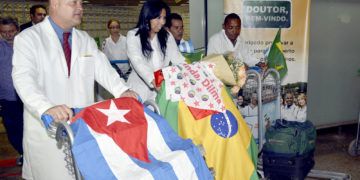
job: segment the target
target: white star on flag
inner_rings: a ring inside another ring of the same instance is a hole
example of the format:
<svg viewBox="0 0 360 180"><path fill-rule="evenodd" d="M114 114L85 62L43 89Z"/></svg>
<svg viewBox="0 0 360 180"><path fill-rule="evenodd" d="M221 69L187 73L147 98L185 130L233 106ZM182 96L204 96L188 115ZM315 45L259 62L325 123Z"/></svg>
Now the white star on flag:
<svg viewBox="0 0 360 180"><path fill-rule="evenodd" d="M131 124L130 123L124 116L125 115L131 110L121 110L117 108L113 100L111 100L110 108L108 109L101 109L97 108L97 110L98 110L104 114L108 116L107 125L108 126L117 121L118 121L122 122Z"/></svg>

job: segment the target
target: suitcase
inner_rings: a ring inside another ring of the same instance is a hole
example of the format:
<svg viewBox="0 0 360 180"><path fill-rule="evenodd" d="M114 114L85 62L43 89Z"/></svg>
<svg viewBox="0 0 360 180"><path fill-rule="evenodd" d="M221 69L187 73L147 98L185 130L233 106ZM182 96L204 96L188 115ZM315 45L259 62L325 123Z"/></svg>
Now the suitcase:
<svg viewBox="0 0 360 180"><path fill-rule="evenodd" d="M301 155L297 155L291 156L287 154L282 154L270 152L264 152L262 157L263 161L263 166L264 174L267 179L274 180L303 180L314 166L314 151L312 151Z"/></svg>

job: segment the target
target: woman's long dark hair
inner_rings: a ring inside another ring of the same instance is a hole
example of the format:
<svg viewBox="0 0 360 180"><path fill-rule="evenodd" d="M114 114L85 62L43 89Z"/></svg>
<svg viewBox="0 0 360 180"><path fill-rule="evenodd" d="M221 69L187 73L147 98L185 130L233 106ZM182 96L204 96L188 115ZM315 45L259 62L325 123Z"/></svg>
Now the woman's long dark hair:
<svg viewBox="0 0 360 180"><path fill-rule="evenodd" d="M167 18L170 13L170 9L167 4L160 0L147 0L149 1L145 2L141 10L136 28L138 28L136 35L140 35L140 39L142 48L142 52L145 57L147 58L151 57L151 54L153 50L149 41L149 33L151 29L150 20L157 18L160 16L162 9L165 9ZM169 35L167 31L163 27L157 34L158 39L160 44L161 50L164 56L165 56L167 46L166 45L167 40Z"/></svg>

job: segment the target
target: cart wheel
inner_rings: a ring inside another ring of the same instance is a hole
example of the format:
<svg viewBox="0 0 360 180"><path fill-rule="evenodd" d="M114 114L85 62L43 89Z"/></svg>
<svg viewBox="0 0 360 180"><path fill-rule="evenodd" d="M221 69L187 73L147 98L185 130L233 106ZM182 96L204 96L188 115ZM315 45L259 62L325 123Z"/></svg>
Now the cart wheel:
<svg viewBox="0 0 360 180"><path fill-rule="evenodd" d="M349 155L352 156L356 156L360 155L360 148L359 143L357 148L356 146L356 139L355 139L349 144L348 151Z"/></svg>

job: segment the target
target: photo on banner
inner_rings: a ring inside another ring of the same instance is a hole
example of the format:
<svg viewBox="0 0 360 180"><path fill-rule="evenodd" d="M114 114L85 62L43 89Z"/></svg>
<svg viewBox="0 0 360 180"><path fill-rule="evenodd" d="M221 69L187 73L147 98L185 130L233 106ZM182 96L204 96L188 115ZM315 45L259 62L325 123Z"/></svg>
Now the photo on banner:
<svg viewBox="0 0 360 180"><path fill-rule="evenodd" d="M279 71L281 78L281 88L280 98L273 101L266 101L267 90L268 90L266 81L271 81L272 77L268 76L263 80L262 97L262 120L264 123L264 127L271 125L274 120L282 118L292 121L302 121L306 120L307 104L308 61L309 41L310 0L224 0L224 16L231 13L235 13L239 15L241 19L242 25L240 36L244 39L246 46L251 50L253 55L261 61L265 62L270 67ZM247 114L248 107L242 106L245 108L240 110L252 131L254 135L257 135L258 129L258 124L257 111ZM258 94L257 88L252 88L244 89L243 97L245 104L251 105L252 94Z"/></svg>

